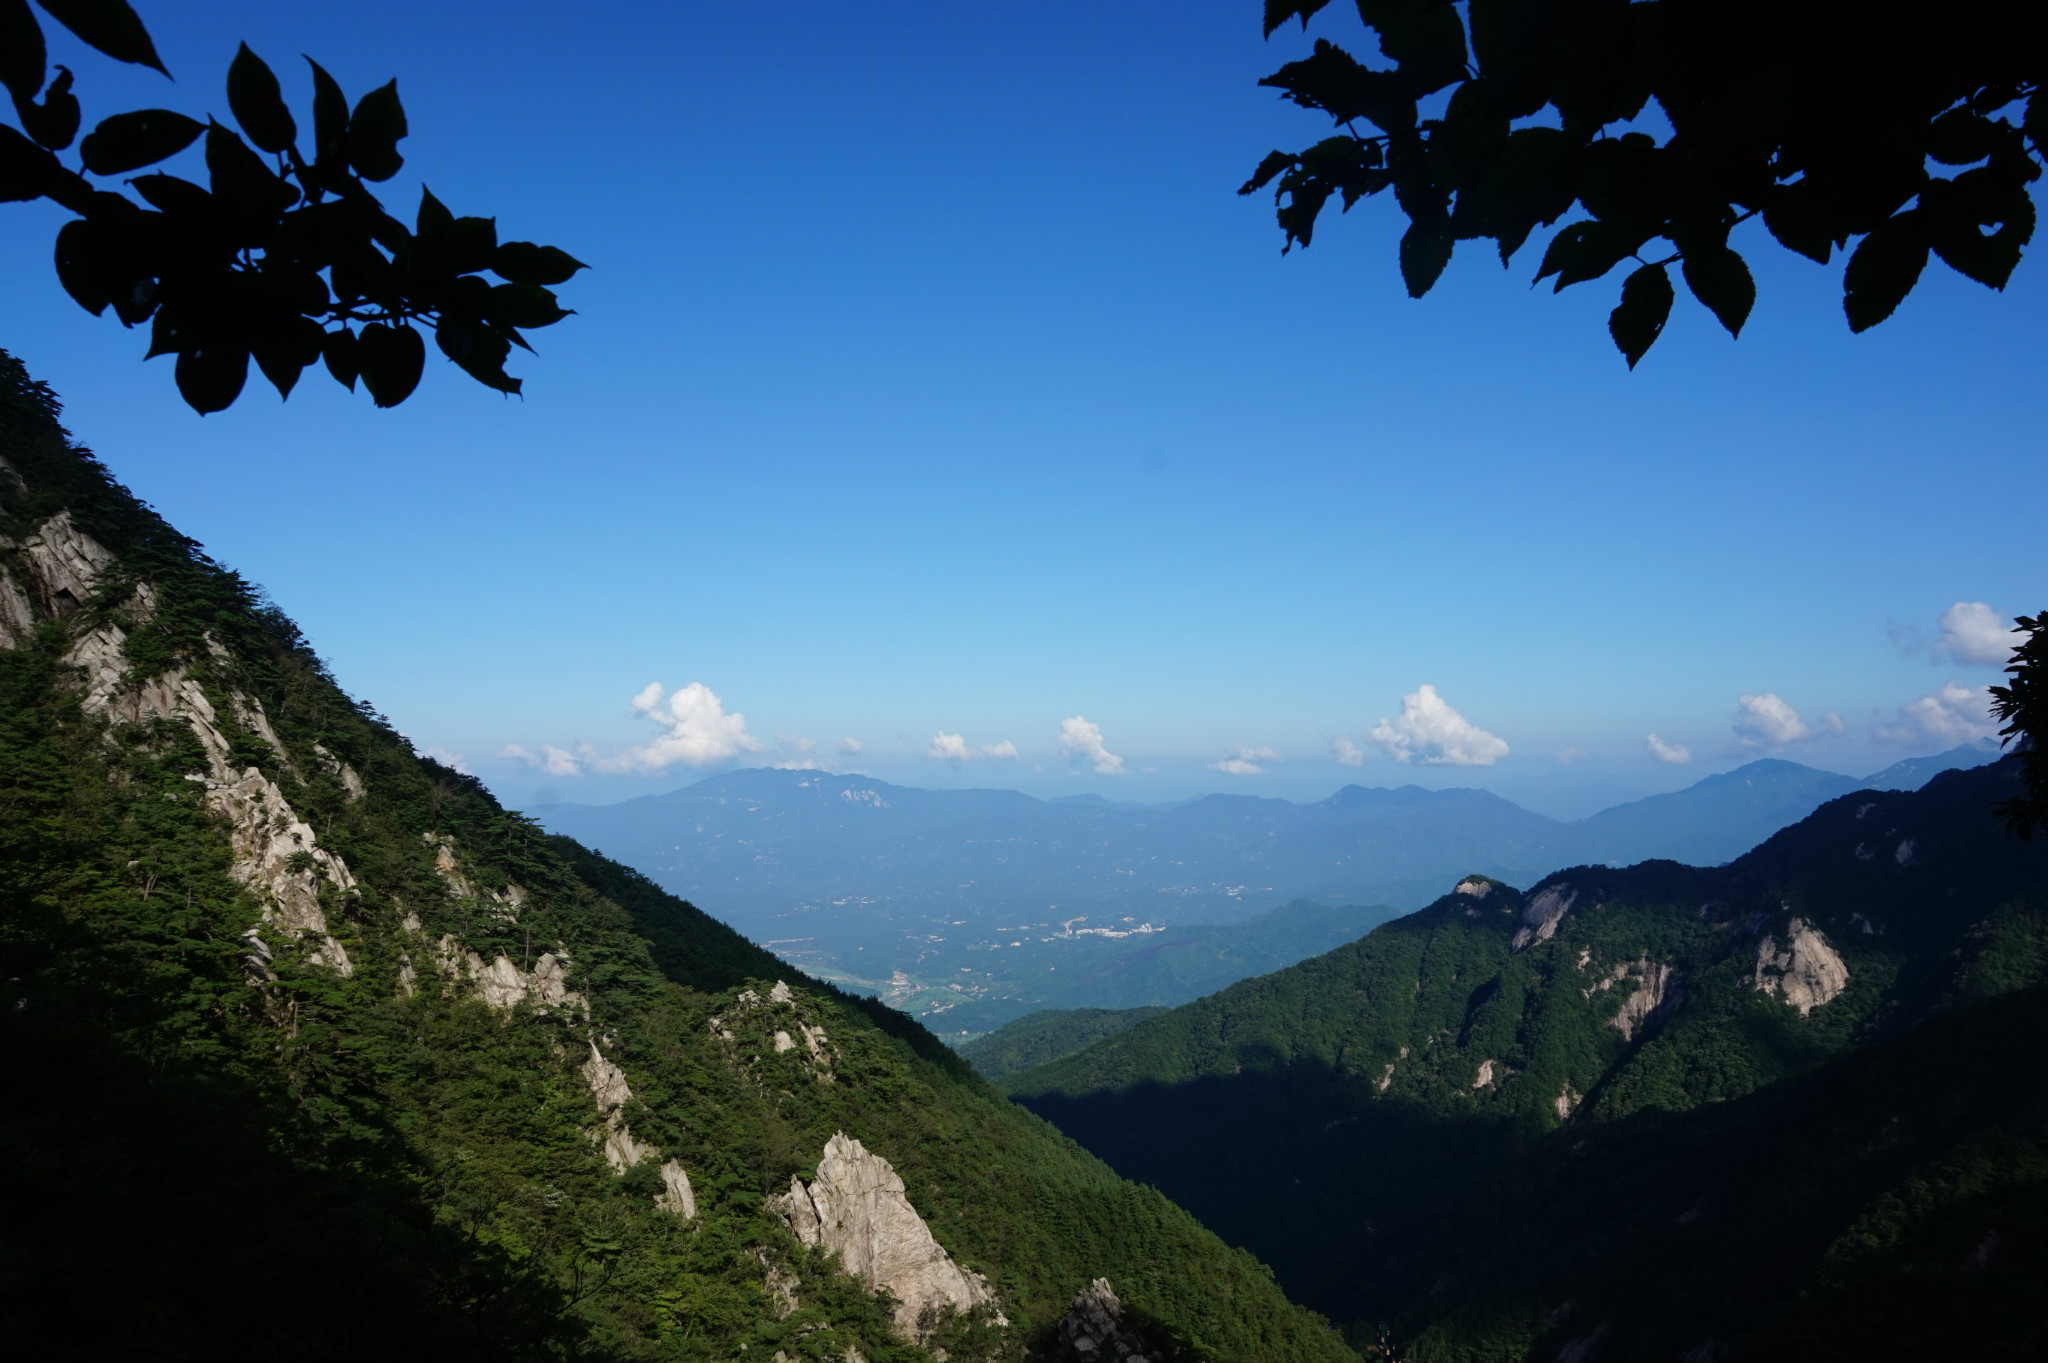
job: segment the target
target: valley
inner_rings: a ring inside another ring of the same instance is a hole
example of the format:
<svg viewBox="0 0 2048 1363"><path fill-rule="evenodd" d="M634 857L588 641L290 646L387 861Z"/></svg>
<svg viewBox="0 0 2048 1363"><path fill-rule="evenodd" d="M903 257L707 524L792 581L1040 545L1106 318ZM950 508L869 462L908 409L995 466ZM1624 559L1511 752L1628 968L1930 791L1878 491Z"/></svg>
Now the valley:
<svg viewBox="0 0 2048 1363"><path fill-rule="evenodd" d="M1731 860L1829 800L1856 789L1914 788L1939 771L1986 762L1996 751L1979 744L1897 764L1862 780L1770 758L1568 824L1536 814L1483 790L1348 787L1313 805L1219 794L1156 807L1089 799L1041 800L1008 790L918 790L854 775L752 768L714 776L678 790L606 806L548 805L532 811L540 822L630 864L808 973L878 996L960 1040L1041 1008L1173 1005L1319 953L1431 900L1460 875L1476 872L1524 884L1568 864L1624 865L1659 858L1709 866Z"/></svg>

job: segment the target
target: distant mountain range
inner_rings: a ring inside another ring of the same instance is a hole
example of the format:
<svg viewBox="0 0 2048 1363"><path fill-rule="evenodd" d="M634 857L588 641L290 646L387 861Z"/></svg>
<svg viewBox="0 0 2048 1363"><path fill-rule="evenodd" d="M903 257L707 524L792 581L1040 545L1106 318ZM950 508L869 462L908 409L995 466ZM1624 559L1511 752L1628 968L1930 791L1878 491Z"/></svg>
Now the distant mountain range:
<svg viewBox="0 0 2048 1363"><path fill-rule="evenodd" d="M1411 1359L1768 1360L1916 1357L2011 1359L2048 1357L2039 1293L2048 1264L2048 1100L2038 1053L2048 1030L2048 844L2011 837L1989 811L2018 789L2013 759L1906 792L1866 791L1835 800L1727 866L1570 867L1521 890L1481 877L1335 951L1150 1018L1045 1014L982 1039L976 1055L994 1071L1079 1040L1086 1049L1001 1079L1000 1086L1131 1179L1160 1188L1273 1268L1289 1294L1340 1321L1387 1322Z"/></svg>
<svg viewBox="0 0 2048 1363"><path fill-rule="evenodd" d="M1474 871L1524 884L1567 865L1626 865L1660 857L1708 866L1727 862L1831 799L1855 789L1915 788L1939 770L1982 764L1996 750L1974 746L1902 763L1862 780L1775 759L1760 760L1673 793L1624 804L1572 823L1548 818L1484 790L1346 787L1315 804L1218 793L1162 807L1119 803L1091 795L1046 801L1008 790L918 790L860 776L753 768L722 774L676 791L606 806L546 805L531 811L546 827L606 851L810 972L876 993L949 1031L982 1031L1039 1007L1180 1003L1195 994L1120 990L1102 967L1173 927L1240 922L1293 900L1414 909ZM1248 975L1326 948L1318 943L1292 956L1239 942ZM1055 977L1094 971L1099 991L1092 996ZM934 1014L966 1008L947 1022Z"/></svg>

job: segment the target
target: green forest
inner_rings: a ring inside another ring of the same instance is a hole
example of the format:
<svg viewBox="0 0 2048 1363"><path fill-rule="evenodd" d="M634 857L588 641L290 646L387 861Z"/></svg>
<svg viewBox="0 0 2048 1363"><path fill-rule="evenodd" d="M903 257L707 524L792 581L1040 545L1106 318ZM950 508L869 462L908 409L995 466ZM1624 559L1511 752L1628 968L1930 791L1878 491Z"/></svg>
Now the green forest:
<svg viewBox="0 0 2048 1363"><path fill-rule="evenodd" d="M262 595L139 502L62 432L56 398L3 355L0 362L0 959L6 1104L0 1107L0 1328L10 1340L64 1339L66 1357L693 1359L937 1360L1047 1357L1074 1292L1105 1276L1161 1342L1211 1358L1339 1363L1350 1354L1324 1320L1289 1303L1265 1267L1000 1095L912 1019L803 977L637 874L501 808L475 779L421 756L369 705L344 695L300 631ZM926 1320L911 1338L892 1328L892 1302L792 1235L770 1205L841 1130L890 1161L940 1246L993 1289L994 1305ZM671 1167L687 1179L695 1214L682 1215ZM598 1091L608 1074L631 1092L609 1106Z"/></svg>
<svg viewBox="0 0 2048 1363"><path fill-rule="evenodd" d="M1622 1356L1861 1357L1908 1342L1936 1356L1968 1339L1988 1357L2024 1357L2043 1340L2026 1298L2048 1262L2039 1228L2048 1172L2048 1104L2029 1079L2048 996L2048 848L2009 837L1989 812L2019 787L2013 760L1940 776L1921 792L1864 792L1835 801L1728 867L1571 868L1522 893L1482 876L1354 944L1175 1010L1001 1084L1128 1175L1158 1185L1229 1237L1269 1259L1290 1293L1343 1321L1390 1320L1416 1360L1510 1359L1605 1342ZM1909 1294L1886 1286L1900 1272L1916 1275Z"/></svg>

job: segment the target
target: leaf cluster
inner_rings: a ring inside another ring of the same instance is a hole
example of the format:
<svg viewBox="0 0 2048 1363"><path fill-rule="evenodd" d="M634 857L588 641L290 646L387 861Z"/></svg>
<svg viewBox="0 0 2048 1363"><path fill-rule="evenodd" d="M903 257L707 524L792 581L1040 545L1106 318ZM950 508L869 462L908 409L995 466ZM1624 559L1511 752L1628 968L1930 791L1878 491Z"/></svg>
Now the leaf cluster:
<svg viewBox="0 0 2048 1363"><path fill-rule="evenodd" d="M516 395L521 383L504 369L513 346L532 350L523 333L568 317L553 291L584 265L557 248L499 239L494 218L456 216L425 189L411 226L390 215L370 187L399 173L408 123L394 80L349 103L337 82L310 57L311 120L302 128L270 67L244 44L229 67L225 94L236 128L163 108L111 114L80 139L81 113L68 68L49 74L40 24L25 0L0 0L0 78L12 97L21 129L0 124L0 201L51 200L77 215L57 232L54 261L61 284L87 312L151 327L150 357L175 355L174 378L185 401L202 414L225 409L243 392L251 360L284 397L316 362L352 391L359 381L380 408L404 402L423 376L426 330L447 358L486 387ZM126 0L69 0L43 7L82 40L116 60L164 69ZM205 185L151 168L196 145L203 147ZM77 140L76 169L59 158Z"/></svg>
<svg viewBox="0 0 2048 1363"><path fill-rule="evenodd" d="M2024 635L2008 662L2009 684L1991 686L1993 717L2005 725L2000 731L2006 744L2018 751L2024 791L2000 806L1999 813L2011 833L2028 840L2037 829L2048 829L2048 752L2044 752L2040 735L2048 734L2048 611L2032 617L2016 617L2016 631Z"/></svg>
<svg viewBox="0 0 2048 1363"><path fill-rule="evenodd" d="M2031 186L2041 175L2048 16L2023 0L1966 0L1906 24L1850 18L1819 0L1355 0L1385 64L1372 67L1326 39L1260 82L1297 104L1328 114L1340 131L1300 152L1271 152L1239 192L1273 186L1286 248L1309 245L1319 213L1333 196L1345 208L1390 188L1410 224L1398 248L1402 276L1414 298L1429 292L1461 240L1492 239L1505 266L1537 230L1570 218L1549 240L1535 278L1561 290L1634 261L1608 325L1631 369L1662 332L1674 298L1671 267L1731 334L1739 334L1755 301L1754 277L1729 238L1737 225L1759 215L1778 244L1822 264L1855 241L1844 272L1844 313L1858 333L1889 317L1916 284L1931 254L1986 287L2003 289L2035 227ZM1265 0L1266 34L1297 18L1304 29L1329 0Z"/></svg>

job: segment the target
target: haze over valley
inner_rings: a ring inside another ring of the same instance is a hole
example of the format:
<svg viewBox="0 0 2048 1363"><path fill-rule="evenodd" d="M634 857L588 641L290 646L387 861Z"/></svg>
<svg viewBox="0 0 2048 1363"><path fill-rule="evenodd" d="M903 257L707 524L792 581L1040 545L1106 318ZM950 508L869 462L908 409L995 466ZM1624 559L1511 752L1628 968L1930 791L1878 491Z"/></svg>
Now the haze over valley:
<svg viewBox="0 0 2048 1363"><path fill-rule="evenodd" d="M611 806L550 805L531 811L542 823L623 861L810 973L883 998L949 1035L981 1033L1037 1008L1175 1004L1328 949L1435 898L1462 874L1478 872L1523 885L1571 864L1627 865L1658 857L1709 866L1732 859L1832 798L1860 788L1915 788L1939 770L1989 761L1996 748L1971 744L1930 758L1908 759L1861 780L1777 759L1760 760L1673 793L1624 804L1569 824L1532 812L1485 790L1347 787L1313 805L1221 793L1155 807L1086 796L1044 800L1008 790L919 790L855 775L750 767Z"/></svg>

